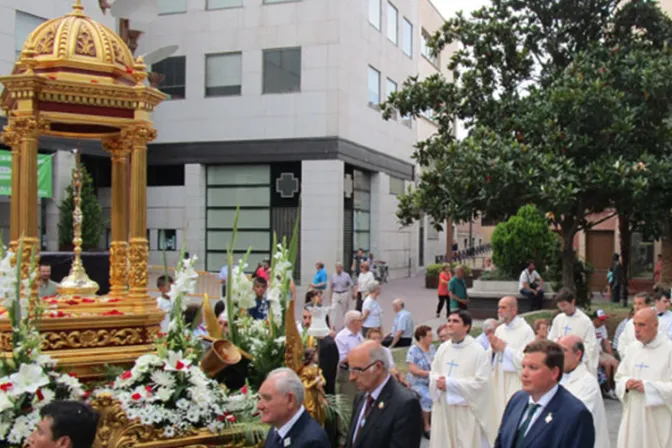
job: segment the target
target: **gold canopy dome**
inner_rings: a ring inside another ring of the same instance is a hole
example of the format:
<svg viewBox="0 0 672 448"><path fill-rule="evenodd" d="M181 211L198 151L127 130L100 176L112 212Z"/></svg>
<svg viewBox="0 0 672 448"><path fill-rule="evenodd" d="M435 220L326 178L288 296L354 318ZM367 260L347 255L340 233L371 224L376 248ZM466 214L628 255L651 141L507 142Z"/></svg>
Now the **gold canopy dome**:
<svg viewBox="0 0 672 448"><path fill-rule="evenodd" d="M24 44L21 57L16 66L15 73L22 73L31 67L35 73L58 78L59 73L68 73L68 78L72 80L80 75L90 79L93 75L102 83L135 85L137 82L136 71L144 71L145 67L135 62L132 53L122 39L111 29L95 21L85 14L80 0L76 0L72 11L65 16L49 20L37 27L29 36ZM28 55L32 55L32 61L25 60Z"/></svg>

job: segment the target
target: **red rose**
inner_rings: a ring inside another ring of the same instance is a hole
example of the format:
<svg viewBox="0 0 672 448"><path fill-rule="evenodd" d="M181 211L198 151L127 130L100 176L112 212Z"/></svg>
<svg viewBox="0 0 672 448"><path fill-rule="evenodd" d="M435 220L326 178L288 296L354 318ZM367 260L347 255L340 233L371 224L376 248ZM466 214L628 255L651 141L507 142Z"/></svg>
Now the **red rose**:
<svg viewBox="0 0 672 448"><path fill-rule="evenodd" d="M42 401L44 400L44 396L40 388L36 391L36 395L38 399L38 401Z"/></svg>
<svg viewBox="0 0 672 448"><path fill-rule="evenodd" d="M85 298L81 300L83 301L81 302L86 303L95 303L95 300L89 298Z"/></svg>
<svg viewBox="0 0 672 448"><path fill-rule="evenodd" d="M68 374L70 377L77 378L77 374L74 372L69 372Z"/></svg>
<svg viewBox="0 0 672 448"><path fill-rule="evenodd" d="M178 360L176 364L176 368L177 370L181 370L184 369L185 366L183 362Z"/></svg>
<svg viewBox="0 0 672 448"><path fill-rule="evenodd" d="M130 397L134 400L137 401L141 399L142 397L139 393L135 393Z"/></svg>
<svg viewBox="0 0 672 448"><path fill-rule="evenodd" d="M226 420L226 416L225 415L221 415L217 417L217 420L221 422L224 422Z"/></svg>
<svg viewBox="0 0 672 448"><path fill-rule="evenodd" d="M83 397L85 400L89 398L91 394L91 392L89 391L85 391L83 395Z"/></svg>
<svg viewBox="0 0 672 448"><path fill-rule="evenodd" d="M145 386L145 390L149 393L151 394L153 391L152 387L150 385L146 385L148 386Z"/></svg>
<svg viewBox="0 0 672 448"><path fill-rule="evenodd" d="M242 387L241 390L240 390L242 394L246 395L248 393L248 389L246 385Z"/></svg>
<svg viewBox="0 0 672 448"><path fill-rule="evenodd" d="M225 417L228 422L235 423L236 421L236 417L233 415L229 415Z"/></svg>
<svg viewBox="0 0 672 448"><path fill-rule="evenodd" d="M13 384L9 382L7 383L0 384L0 390L4 392L6 392L13 388Z"/></svg>
<svg viewBox="0 0 672 448"><path fill-rule="evenodd" d="M124 380L130 379L132 376L132 374L130 370L129 371L125 371L125 372L121 374L121 379Z"/></svg>

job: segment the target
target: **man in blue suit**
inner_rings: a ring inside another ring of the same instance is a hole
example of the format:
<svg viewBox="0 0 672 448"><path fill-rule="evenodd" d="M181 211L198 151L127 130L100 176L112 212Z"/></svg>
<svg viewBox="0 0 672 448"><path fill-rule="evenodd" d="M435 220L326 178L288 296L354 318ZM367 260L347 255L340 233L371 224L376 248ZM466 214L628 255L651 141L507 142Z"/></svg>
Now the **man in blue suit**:
<svg viewBox="0 0 672 448"><path fill-rule="evenodd" d="M296 373L289 368L280 368L271 372L260 388L258 408L262 422L272 425L264 444L264 448L330 448L330 443L326 433L304 408L304 386Z"/></svg>
<svg viewBox="0 0 672 448"><path fill-rule="evenodd" d="M564 355L561 347L555 343L544 339L529 343L524 350L521 379L524 388L512 396L506 407L495 444L495 448L594 448L595 436L592 415L582 402L558 384L562 376L564 364Z"/></svg>

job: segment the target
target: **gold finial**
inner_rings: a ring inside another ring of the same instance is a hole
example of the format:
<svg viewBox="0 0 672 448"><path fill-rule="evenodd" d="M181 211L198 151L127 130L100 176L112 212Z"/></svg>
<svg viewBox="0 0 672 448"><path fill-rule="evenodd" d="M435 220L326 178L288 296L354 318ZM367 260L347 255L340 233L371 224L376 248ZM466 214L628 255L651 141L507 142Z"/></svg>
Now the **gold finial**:
<svg viewBox="0 0 672 448"><path fill-rule="evenodd" d="M81 0L75 0L75 2L73 5L73 11L78 12L82 12L84 9L82 3L81 5Z"/></svg>
<svg viewBox="0 0 672 448"><path fill-rule="evenodd" d="M98 291L99 285L88 277L81 260L82 244L82 230L83 216L81 208L81 198L82 182L80 158L80 153L78 149L75 149L75 169L73 175L73 201L74 205L73 212L73 246L74 258L69 275L63 279L58 288L59 296L71 296L75 295L84 296L92 296Z"/></svg>

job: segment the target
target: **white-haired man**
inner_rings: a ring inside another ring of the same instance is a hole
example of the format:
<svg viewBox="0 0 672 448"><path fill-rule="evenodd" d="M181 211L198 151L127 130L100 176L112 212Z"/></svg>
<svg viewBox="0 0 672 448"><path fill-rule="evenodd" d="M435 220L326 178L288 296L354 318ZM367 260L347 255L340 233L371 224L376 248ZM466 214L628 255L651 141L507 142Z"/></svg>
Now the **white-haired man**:
<svg viewBox="0 0 672 448"><path fill-rule="evenodd" d="M414 328L414 325L411 313L405 309L405 304L401 298L398 298L393 301L393 310L395 313L395 317L391 333L387 334L382 343L383 346L391 348L398 347L408 347L412 344Z"/></svg>
<svg viewBox="0 0 672 448"><path fill-rule="evenodd" d="M289 368L279 368L271 371L259 390L259 401L257 407L260 413L262 422L271 425L264 444L264 448L283 448L287 446L305 448L330 448L330 443L326 433L314 419L306 411L303 405L304 401L304 386L296 373Z"/></svg>
<svg viewBox="0 0 672 448"><path fill-rule="evenodd" d="M338 393L344 395L354 397L356 393L356 389L350 382L348 378L348 356L350 352L364 341L361 331L363 321L361 313L355 310L350 310L345 315L345 327L336 335L335 340L339 353L339 363L338 372L336 380Z"/></svg>
<svg viewBox="0 0 672 448"><path fill-rule="evenodd" d="M336 331L341 330L344 326L344 316L349 308L349 303L353 293L354 284L349 274L344 271L342 262L337 262L335 266L335 271L332 275L329 283L330 293L331 321Z"/></svg>
<svg viewBox="0 0 672 448"><path fill-rule="evenodd" d="M489 337L494 334L500 322L492 318L488 318L483 322L482 327L482 331L480 335L475 339L486 351L490 349Z"/></svg>

